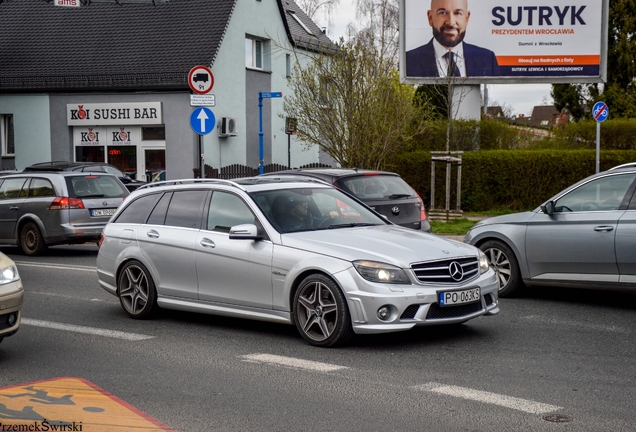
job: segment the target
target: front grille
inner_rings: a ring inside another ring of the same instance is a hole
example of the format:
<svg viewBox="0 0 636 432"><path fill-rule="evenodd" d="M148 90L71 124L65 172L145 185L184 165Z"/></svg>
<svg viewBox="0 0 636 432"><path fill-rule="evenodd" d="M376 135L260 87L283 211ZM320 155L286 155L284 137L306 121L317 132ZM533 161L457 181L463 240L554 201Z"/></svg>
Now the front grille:
<svg viewBox="0 0 636 432"><path fill-rule="evenodd" d="M477 257L463 257L461 258L456 258L422 263L412 264L411 268L420 282L429 283L458 283L466 281L476 277L479 273L479 263Z"/></svg>
<svg viewBox="0 0 636 432"><path fill-rule="evenodd" d="M430 307L426 319L434 319L455 318L460 317L474 313L482 310L482 305L481 301L463 305L445 307L441 307L435 303L430 305Z"/></svg>
<svg viewBox="0 0 636 432"><path fill-rule="evenodd" d="M407 307L401 316L400 319L413 319L418 311L420 306L421 305L415 304Z"/></svg>

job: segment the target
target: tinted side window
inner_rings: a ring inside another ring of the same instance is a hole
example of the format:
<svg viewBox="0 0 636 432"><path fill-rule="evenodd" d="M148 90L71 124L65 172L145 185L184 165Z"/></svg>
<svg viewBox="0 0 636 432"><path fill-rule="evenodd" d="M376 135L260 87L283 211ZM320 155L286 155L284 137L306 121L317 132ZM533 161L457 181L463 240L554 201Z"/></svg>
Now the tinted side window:
<svg viewBox="0 0 636 432"><path fill-rule="evenodd" d="M52 183L47 179L33 178L30 185L28 193L28 197L46 197L55 196L55 192Z"/></svg>
<svg viewBox="0 0 636 432"><path fill-rule="evenodd" d="M161 194L152 194L143 196L131 202L119 215L113 223L121 223L142 224L146 222L151 211L161 196Z"/></svg>
<svg viewBox="0 0 636 432"><path fill-rule="evenodd" d="M255 217L244 201L239 197L230 193L215 191L212 196L207 219L207 229L212 231L229 232L232 226L243 224L255 224Z"/></svg>
<svg viewBox="0 0 636 432"><path fill-rule="evenodd" d="M101 166L94 166L90 165L92 166L84 166L81 170L81 171L88 172L101 172L103 171Z"/></svg>
<svg viewBox="0 0 636 432"><path fill-rule="evenodd" d="M207 195L207 191L175 191L169 206L165 221L165 225L188 228L200 229L200 222L203 204Z"/></svg>
<svg viewBox="0 0 636 432"><path fill-rule="evenodd" d="M28 179L26 178L11 178L4 181L0 187L0 199L9 199L21 197L26 196L26 191L23 187Z"/></svg>
<svg viewBox="0 0 636 432"><path fill-rule="evenodd" d="M166 214L170 200L172 196L172 193L165 193L152 211L148 219L147 224L158 225L164 225Z"/></svg>

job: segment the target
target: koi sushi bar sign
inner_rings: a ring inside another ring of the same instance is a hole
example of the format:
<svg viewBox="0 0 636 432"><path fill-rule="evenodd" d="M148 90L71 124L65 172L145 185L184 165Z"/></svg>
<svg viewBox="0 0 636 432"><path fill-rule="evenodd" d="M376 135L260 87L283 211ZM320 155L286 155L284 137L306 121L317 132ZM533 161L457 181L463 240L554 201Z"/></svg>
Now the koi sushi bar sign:
<svg viewBox="0 0 636 432"><path fill-rule="evenodd" d="M145 125L162 124L162 107L161 102L142 102L138 103L112 103L90 104L67 104L67 124L70 126L81 126L120 125Z"/></svg>

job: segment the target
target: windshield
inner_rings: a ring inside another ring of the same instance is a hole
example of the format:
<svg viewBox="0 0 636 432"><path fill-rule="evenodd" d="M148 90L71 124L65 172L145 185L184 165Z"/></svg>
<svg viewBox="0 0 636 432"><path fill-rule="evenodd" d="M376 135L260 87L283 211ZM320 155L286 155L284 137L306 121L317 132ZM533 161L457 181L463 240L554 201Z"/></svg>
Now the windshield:
<svg viewBox="0 0 636 432"><path fill-rule="evenodd" d="M337 182L337 186L342 188L355 196L359 199L364 201L371 200L391 200L401 198L407 198L415 196L413 189L400 177L388 175L366 175L360 176L343 178Z"/></svg>
<svg viewBox="0 0 636 432"><path fill-rule="evenodd" d="M337 189L325 188L305 188L301 189L282 189L251 193L252 197L271 223L282 233L314 230L333 229L361 226L380 225L386 225L387 222L375 214L368 208Z"/></svg>

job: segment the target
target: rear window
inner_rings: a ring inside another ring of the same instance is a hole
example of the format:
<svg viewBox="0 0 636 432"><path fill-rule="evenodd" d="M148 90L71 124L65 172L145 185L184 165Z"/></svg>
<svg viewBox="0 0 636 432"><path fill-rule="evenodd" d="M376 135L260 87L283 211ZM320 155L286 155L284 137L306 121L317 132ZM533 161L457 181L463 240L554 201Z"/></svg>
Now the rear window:
<svg viewBox="0 0 636 432"><path fill-rule="evenodd" d="M66 181L70 197L81 198L115 198L127 196L129 193L123 184L115 177L106 175L87 175L83 176L72 176L66 177Z"/></svg>
<svg viewBox="0 0 636 432"><path fill-rule="evenodd" d="M361 176L345 178L337 181L336 185L362 200L386 200L399 198L414 197L416 192L400 177L387 175L372 175L370 176Z"/></svg>

